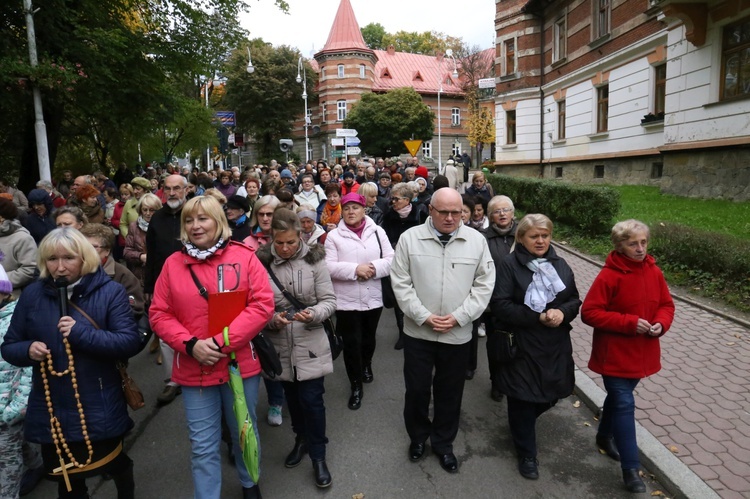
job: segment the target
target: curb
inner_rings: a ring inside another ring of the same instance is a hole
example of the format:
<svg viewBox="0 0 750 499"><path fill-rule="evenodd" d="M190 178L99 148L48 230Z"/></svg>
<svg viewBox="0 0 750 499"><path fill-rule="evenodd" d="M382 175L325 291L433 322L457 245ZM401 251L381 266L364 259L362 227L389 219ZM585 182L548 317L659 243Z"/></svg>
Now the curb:
<svg viewBox="0 0 750 499"><path fill-rule="evenodd" d="M711 488L686 465L660 442L646 429L636 421L636 436L641 460L647 469L676 497L708 499L720 499L719 495ZM584 403L596 414L603 405L606 394L591 378L576 367L575 372L575 392Z"/></svg>

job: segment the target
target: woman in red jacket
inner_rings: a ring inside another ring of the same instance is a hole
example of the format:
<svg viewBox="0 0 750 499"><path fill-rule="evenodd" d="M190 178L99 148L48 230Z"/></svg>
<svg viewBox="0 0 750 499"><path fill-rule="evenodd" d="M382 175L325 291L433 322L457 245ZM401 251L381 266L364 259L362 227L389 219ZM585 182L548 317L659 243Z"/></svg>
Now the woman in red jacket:
<svg viewBox="0 0 750 499"><path fill-rule="evenodd" d="M596 438L597 445L609 456L621 462L625 487L631 492L645 492L646 488L639 475L639 460L635 429L635 401L633 392L640 380L661 370L659 338L670 328L674 315L674 304L664 277L652 256L648 255L649 227L636 220L626 220L615 225L612 230L612 241L615 249L608 256L604 267L595 280L585 299L581 310L583 322L594 328L592 351L588 366L593 371L602 375L607 394Z"/></svg>
<svg viewBox="0 0 750 499"><path fill-rule="evenodd" d="M243 380L245 396L257 439L257 425L255 413L261 367L250 342L266 325L274 312L274 296L270 286L267 272L252 250L243 244L230 241L231 231L220 204L213 197L197 196L186 203L181 214L181 237L184 247L166 260L156 284L150 311L150 322L155 333L175 350L171 378L181 386L192 450L191 464L196 498L219 499L221 491L221 459L220 454L222 409L231 432L236 466L243 488L243 498L260 498L260 491L245 468L239 444L238 428L232 408L233 392L228 383L229 353L234 350ZM246 307L229 324L229 346L225 343L222 331L209 331L209 309L207 300L199 293L198 281L209 296L219 291L219 266L223 266L224 289L246 292Z"/></svg>

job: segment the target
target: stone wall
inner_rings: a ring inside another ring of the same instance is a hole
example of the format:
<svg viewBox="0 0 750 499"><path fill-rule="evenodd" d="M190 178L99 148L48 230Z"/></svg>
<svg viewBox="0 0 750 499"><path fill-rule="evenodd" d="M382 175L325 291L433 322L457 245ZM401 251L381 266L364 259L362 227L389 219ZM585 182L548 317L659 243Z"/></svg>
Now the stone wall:
<svg viewBox="0 0 750 499"><path fill-rule="evenodd" d="M543 169L538 165L500 166L495 171L502 174L560 180L578 184L637 185L660 185L659 166L663 159L659 156L652 157L623 158L603 160L545 164Z"/></svg>
<svg viewBox="0 0 750 499"><path fill-rule="evenodd" d="M664 167L661 188L662 192L676 195L703 198L719 198L737 201L750 201L750 148L732 148L734 149L694 151L673 153L664 156Z"/></svg>

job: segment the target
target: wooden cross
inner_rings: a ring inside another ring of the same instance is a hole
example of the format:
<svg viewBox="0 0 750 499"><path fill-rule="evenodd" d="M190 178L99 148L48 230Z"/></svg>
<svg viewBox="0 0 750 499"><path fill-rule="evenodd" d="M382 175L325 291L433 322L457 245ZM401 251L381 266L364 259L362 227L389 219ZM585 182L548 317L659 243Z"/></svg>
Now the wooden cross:
<svg viewBox="0 0 750 499"><path fill-rule="evenodd" d="M72 491L72 490L67 471L68 468L74 467L74 463L65 463L63 457L59 456L60 463L60 467L53 469L53 473L62 472L68 493Z"/></svg>

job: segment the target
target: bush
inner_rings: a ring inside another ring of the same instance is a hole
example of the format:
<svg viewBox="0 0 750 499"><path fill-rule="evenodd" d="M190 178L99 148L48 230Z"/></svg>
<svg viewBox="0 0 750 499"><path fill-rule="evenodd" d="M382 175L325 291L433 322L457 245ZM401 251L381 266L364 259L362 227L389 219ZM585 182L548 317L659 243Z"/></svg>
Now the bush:
<svg viewBox="0 0 750 499"><path fill-rule="evenodd" d="M590 235L608 233L613 225L613 220L620 210L619 192L609 187L582 186L556 181L492 174L487 177L496 193L510 197L518 208L527 213L541 213L546 215L554 222L562 222Z"/></svg>

